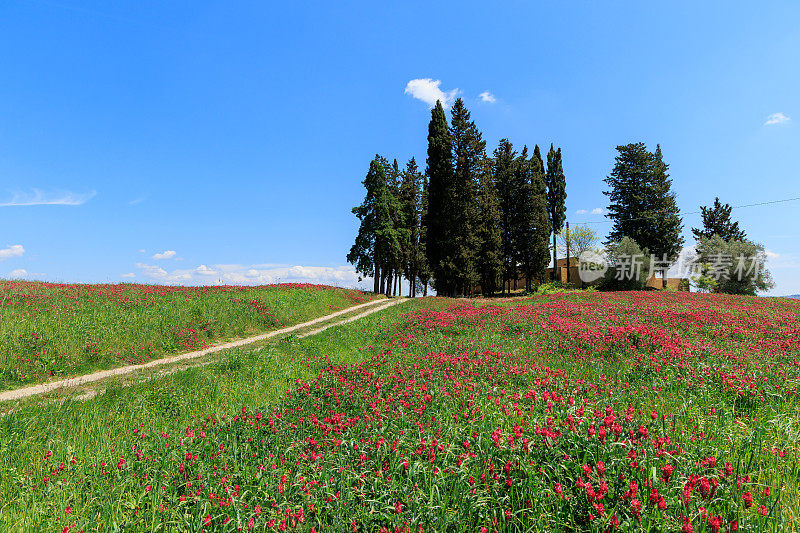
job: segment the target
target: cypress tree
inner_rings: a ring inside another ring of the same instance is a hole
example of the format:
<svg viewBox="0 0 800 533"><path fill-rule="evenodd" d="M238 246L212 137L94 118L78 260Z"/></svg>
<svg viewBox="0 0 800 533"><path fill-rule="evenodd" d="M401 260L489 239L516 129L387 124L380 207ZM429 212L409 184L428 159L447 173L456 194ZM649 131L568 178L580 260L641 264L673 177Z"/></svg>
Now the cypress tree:
<svg viewBox="0 0 800 533"><path fill-rule="evenodd" d="M739 224L731 219L731 215L732 207L728 204L722 204L717 196L713 205L708 207L704 206L700 207L703 225L702 229L692 228L693 235L699 244L702 238L711 239L714 235L718 235L725 241L746 241L746 233L739 228Z"/></svg>
<svg viewBox="0 0 800 533"><path fill-rule="evenodd" d="M544 165L538 145L536 145L530 163L531 168L529 185L530 221L532 237L528 245L525 277L528 279L528 289L530 289L530 280L536 278L543 280L545 270L550 260L549 243L549 236L551 232L551 227L548 207L546 177Z"/></svg>
<svg viewBox="0 0 800 533"><path fill-rule="evenodd" d="M422 190L419 199L420 225L419 228L419 240L417 260L417 276L422 284L423 296L427 296L427 287L431 276L427 253L427 246L428 196L428 181L427 176L423 174L421 177L422 181Z"/></svg>
<svg viewBox="0 0 800 533"><path fill-rule="evenodd" d="M528 157L527 145L523 149L514 162L513 186L515 204L512 219L512 239L514 243L514 265L519 267L522 273L526 274L530 270L531 258L531 253L534 247L535 235L535 229L533 225L532 184L531 182L532 165ZM526 278L526 289L529 289L529 280Z"/></svg>
<svg viewBox="0 0 800 533"><path fill-rule="evenodd" d="M429 179L428 188L427 232L426 252L437 292L442 295L454 295L456 287L455 282L457 275L454 248L454 220L457 216L452 200L454 196L454 171L452 163L452 142L446 116L441 102L437 101L436 105L432 110L428 131L427 167L426 172Z"/></svg>
<svg viewBox="0 0 800 533"><path fill-rule="evenodd" d="M642 244L655 255L662 274L663 288L666 288L666 278L669 265L679 253L683 245L684 240L681 234L683 227L675 194L671 189L672 181L668 174L669 165L664 162L660 145L658 145L653 155L653 170L650 185L651 192L648 196L649 211L648 220L650 224L648 240Z"/></svg>
<svg viewBox="0 0 800 533"><path fill-rule="evenodd" d="M455 216L451 219L452 229L453 249L456 277L454 281L456 288L462 293L467 293L470 287L478 281L477 269L475 264L477 243L476 228L478 216L476 198L479 175L485 154L486 143L474 122L462 99L458 97L453 106L451 112L450 133L452 141L454 177L453 186L453 196L450 201Z"/></svg>
<svg viewBox="0 0 800 533"><path fill-rule="evenodd" d="M516 198L518 191L514 189L516 153L509 139L501 139L498 147L493 153L493 181L497 193L500 212L500 221L502 269L503 294L505 293L507 280L516 279L515 243L514 238L514 223L517 217L516 212L517 203Z"/></svg>
<svg viewBox="0 0 800 533"><path fill-rule="evenodd" d="M501 227L501 212L498 197L493 178L493 161L485 156L481 161L478 184L477 202L478 208L478 217L476 229L478 248L476 266L482 293L487 296L493 295L497 290L498 282L501 278L503 265Z"/></svg>
<svg viewBox="0 0 800 533"><path fill-rule="evenodd" d="M379 185L375 197L375 254L382 269L386 271L385 279L385 295L391 296L398 257L402 244L404 234L403 229L398 223L398 215L401 211L400 204L390 186L386 171L388 165L376 158L378 176L377 181Z"/></svg>
<svg viewBox="0 0 800 533"><path fill-rule="evenodd" d="M548 211L551 229L553 233L553 278L555 278L557 271L557 258L556 235L562 228L566 218L566 184L562 164L560 147L556 152L551 142L551 146L547 156L546 182L547 188L547 197Z"/></svg>
<svg viewBox="0 0 800 533"><path fill-rule="evenodd" d="M421 205L420 200L422 176L413 156L407 163L402 173L400 189L400 200L404 216L405 239L403 256L405 276L409 281L409 297L416 297L416 282L419 268L420 246Z"/></svg>

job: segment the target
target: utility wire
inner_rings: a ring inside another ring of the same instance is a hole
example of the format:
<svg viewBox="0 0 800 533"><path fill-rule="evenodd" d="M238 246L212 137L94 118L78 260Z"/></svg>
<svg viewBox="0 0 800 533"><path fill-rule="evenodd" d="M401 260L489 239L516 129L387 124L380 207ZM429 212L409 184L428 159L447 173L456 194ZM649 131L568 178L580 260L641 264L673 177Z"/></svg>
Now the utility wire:
<svg viewBox="0 0 800 533"><path fill-rule="evenodd" d="M742 205L732 206L731 209L735 209L752 207L768 205L800 200L800 197L794 197L783 199ZM607 219L606 220L582 222L574 222L573 225L577 225L600 224L613 222L613 220ZM624 222L628 222L642 220L649 220L649 217L639 217L637 218L625 219ZM697 211L680 213L681 216L699 214L703 211Z"/></svg>

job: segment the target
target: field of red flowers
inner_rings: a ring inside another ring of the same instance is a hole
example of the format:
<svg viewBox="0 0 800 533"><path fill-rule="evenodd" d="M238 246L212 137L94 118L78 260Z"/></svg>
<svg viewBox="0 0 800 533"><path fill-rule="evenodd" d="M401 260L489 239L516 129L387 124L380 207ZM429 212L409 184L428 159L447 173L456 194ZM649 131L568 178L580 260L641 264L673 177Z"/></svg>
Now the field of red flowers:
<svg viewBox="0 0 800 533"><path fill-rule="evenodd" d="M361 333L374 343L360 347L361 362L344 365L322 353L306 363L316 377L296 383L278 402L265 406L239 406L227 412L202 414L173 434L145 419L114 439L118 447L91 451L52 446L3 491L6 524L61 531L343 531L418 532L614 531L683 532L787 531L798 530L800 471L797 459L800 422L800 301L679 293L646 292L549 295L506 302L430 299L412 302L412 310L387 328ZM11 437L0 425L0 443Z"/></svg>
<svg viewBox="0 0 800 533"><path fill-rule="evenodd" d="M366 301L371 296L358 291L308 284L282 284L256 287L226 286L191 287L129 284L103 285L61 284L0 280L0 390L40 381L88 372L94 369L141 363L169 354L199 349L222 339L258 333L317 317L338 309Z"/></svg>

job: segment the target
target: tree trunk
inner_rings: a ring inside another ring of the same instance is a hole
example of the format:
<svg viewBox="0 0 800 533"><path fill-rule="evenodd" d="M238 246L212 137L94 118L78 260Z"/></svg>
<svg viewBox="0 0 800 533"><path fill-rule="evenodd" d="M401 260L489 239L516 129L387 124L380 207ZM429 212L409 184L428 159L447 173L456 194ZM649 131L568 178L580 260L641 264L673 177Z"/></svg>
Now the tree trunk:
<svg viewBox="0 0 800 533"><path fill-rule="evenodd" d="M380 293L381 292L380 287L380 285L381 273L379 268L376 264L375 268L374 279L374 286L373 291L376 295Z"/></svg>
<svg viewBox="0 0 800 533"><path fill-rule="evenodd" d="M556 231L554 228L553 235L553 260L552 281L556 281L555 280L557 273L557 259L556 236Z"/></svg>

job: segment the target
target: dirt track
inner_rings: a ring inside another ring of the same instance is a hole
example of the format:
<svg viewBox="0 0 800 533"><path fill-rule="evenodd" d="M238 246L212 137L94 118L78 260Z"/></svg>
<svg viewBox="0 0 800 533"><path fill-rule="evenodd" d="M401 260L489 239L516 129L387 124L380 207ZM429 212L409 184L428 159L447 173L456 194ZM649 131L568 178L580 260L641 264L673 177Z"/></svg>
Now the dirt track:
<svg viewBox="0 0 800 533"><path fill-rule="evenodd" d="M336 325L348 323L373 313L405 301L402 297L389 300L381 299L350 307L309 321L266 333L217 345L204 349L159 359L138 365L130 365L118 368L100 371L76 377L0 392L0 402L19 400L33 396L47 393L63 388L75 387L113 377L136 373L143 370L197 358L217 352L246 345L277 336L313 326L354 311L368 307L368 310L357 315L327 324L317 329L298 335L304 337L316 334Z"/></svg>

